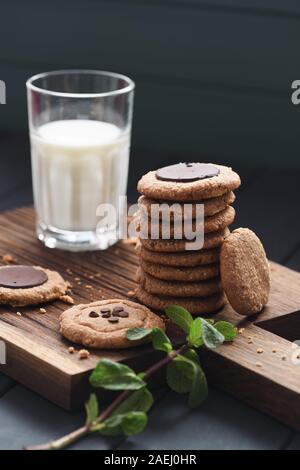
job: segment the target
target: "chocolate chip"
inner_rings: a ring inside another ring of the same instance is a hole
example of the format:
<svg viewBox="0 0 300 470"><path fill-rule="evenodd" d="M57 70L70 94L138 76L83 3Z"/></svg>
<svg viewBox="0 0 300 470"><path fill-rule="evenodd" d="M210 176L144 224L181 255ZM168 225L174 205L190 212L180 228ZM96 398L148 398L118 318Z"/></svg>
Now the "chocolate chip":
<svg viewBox="0 0 300 470"><path fill-rule="evenodd" d="M118 316L124 318L129 316L129 313L126 311L121 311L123 312L119 312Z"/></svg>
<svg viewBox="0 0 300 470"><path fill-rule="evenodd" d="M102 318L110 318L111 317L111 313L109 312L102 314Z"/></svg>
<svg viewBox="0 0 300 470"><path fill-rule="evenodd" d="M103 308L99 311L102 313L109 313L112 311L108 308Z"/></svg>
<svg viewBox="0 0 300 470"><path fill-rule="evenodd" d="M124 311L124 308L122 307L115 307L112 312L112 315L116 317L118 317L120 313Z"/></svg>
<svg viewBox="0 0 300 470"><path fill-rule="evenodd" d="M109 318L108 321L111 323L118 323L119 321L119 319L115 317L111 317L113 318Z"/></svg>
<svg viewBox="0 0 300 470"><path fill-rule="evenodd" d="M92 310L89 314L89 315L91 318L95 318L99 317L99 314L97 312L93 311Z"/></svg>

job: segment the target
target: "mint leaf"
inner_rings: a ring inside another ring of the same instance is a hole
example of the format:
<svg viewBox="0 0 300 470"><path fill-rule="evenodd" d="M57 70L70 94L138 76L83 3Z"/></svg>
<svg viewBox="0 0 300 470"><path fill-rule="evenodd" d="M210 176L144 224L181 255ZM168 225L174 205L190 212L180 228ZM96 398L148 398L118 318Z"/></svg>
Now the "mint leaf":
<svg viewBox="0 0 300 470"><path fill-rule="evenodd" d="M122 414L126 413L130 411L138 411L147 412L151 407L153 403L153 398L151 392L145 387L134 392L124 401L119 405L113 413L112 416L116 414Z"/></svg>
<svg viewBox="0 0 300 470"><path fill-rule="evenodd" d="M123 364L118 363L107 359L102 359L96 366L90 377L90 382L92 386L97 387L101 387L105 389L112 390L137 390L145 386L145 382L129 367Z"/></svg>
<svg viewBox="0 0 300 470"><path fill-rule="evenodd" d="M184 394L190 392L192 385L191 379L192 371L191 373L192 366L187 362L183 361L179 356L167 365L166 376L167 383L170 388L177 393Z"/></svg>
<svg viewBox="0 0 300 470"><path fill-rule="evenodd" d="M152 333L152 329L148 328L132 328L127 330L126 335L127 339L134 341L142 339L147 336L148 336Z"/></svg>
<svg viewBox="0 0 300 470"><path fill-rule="evenodd" d="M105 426L99 427L98 431L102 434L108 436L113 436L122 435L131 436L142 432L147 424L148 419L146 413L142 412L133 411L123 414L119 414L115 416L109 418L102 423Z"/></svg>
<svg viewBox="0 0 300 470"><path fill-rule="evenodd" d="M148 419L147 415L143 412L131 412L126 414L122 424L121 425L123 432L126 436L130 436L138 434L142 432L145 428L147 424L148 420Z"/></svg>
<svg viewBox="0 0 300 470"><path fill-rule="evenodd" d="M159 328L153 328L151 338L152 336L152 340L153 348L156 350L160 350L168 353L172 351L173 349L172 344L166 334Z"/></svg>
<svg viewBox="0 0 300 470"><path fill-rule="evenodd" d="M193 348L189 348L183 355L183 356L192 361L196 363L196 364L200 364L199 357L197 353Z"/></svg>
<svg viewBox="0 0 300 470"><path fill-rule="evenodd" d="M170 305L165 311L166 315L171 319L173 323L174 323L180 327L187 333L189 333L190 327L193 321L193 317L191 315L187 310L182 307L175 305Z"/></svg>
<svg viewBox="0 0 300 470"><path fill-rule="evenodd" d="M86 415L86 423L87 425L94 421L98 416L99 412L98 401L96 395L93 393L92 393L89 398L89 400L85 403Z"/></svg>
<svg viewBox="0 0 300 470"><path fill-rule="evenodd" d="M202 318L201 320L202 322L202 338L204 343L206 347L212 349L212 348L216 348L218 345L223 343L225 339L224 337L213 325Z"/></svg>
<svg viewBox="0 0 300 470"><path fill-rule="evenodd" d="M198 365L194 364L193 376L192 381L192 385L188 401L189 406L193 408L200 406L207 397L208 393L207 381L203 369Z"/></svg>
<svg viewBox="0 0 300 470"><path fill-rule="evenodd" d="M203 345L202 332L202 322L200 317L199 317L194 320L193 321L190 327L190 331L187 337L188 344L192 346L198 348Z"/></svg>
<svg viewBox="0 0 300 470"><path fill-rule="evenodd" d="M184 356L179 356L172 361L167 367L167 383L172 390L180 394L189 393L189 398L188 403L192 408L199 406L206 398L208 393L206 377L198 361L196 363L194 352L190 355L194 359L190 359Z"/></svg>
<svg viewBox="0 0 300 470"><path fill-rule="evenodd" d="M220 321L214 324L214 328L216 328L224 337L226 342L227 341L233 341L237 335L237 329L235 326L228 322L224 321Z"/></svg>

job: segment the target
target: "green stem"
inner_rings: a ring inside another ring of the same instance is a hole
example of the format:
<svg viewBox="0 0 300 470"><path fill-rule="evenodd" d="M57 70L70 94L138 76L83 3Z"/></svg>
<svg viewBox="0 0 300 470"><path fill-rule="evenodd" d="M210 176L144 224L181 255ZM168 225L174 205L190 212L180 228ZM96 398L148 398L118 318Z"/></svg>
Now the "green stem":
<svg viewBox="0 0 300 470"><path fill-rule="evenodd" d="M85 425L58 439L44 444L33 446L25 447L25 450L57 450L65 448L87 435L91 432L89 425ZM144 380L146 381L159 370L173 360L177 356L184 353L188 350L188 345L184 344L177 350L172 351L162 359L145 371L144 376ZM95 421L100 423L105 421L121 403L127 399L134 391L130 390L126 390L119 394L116 398L98 417Z"/></svg>

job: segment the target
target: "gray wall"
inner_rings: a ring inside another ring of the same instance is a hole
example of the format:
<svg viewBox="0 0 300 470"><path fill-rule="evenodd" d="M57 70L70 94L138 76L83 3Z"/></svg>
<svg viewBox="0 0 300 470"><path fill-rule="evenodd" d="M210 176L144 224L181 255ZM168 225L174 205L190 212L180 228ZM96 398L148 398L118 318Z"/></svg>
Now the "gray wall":
<svg viewBox="0 0 300 470"><path fill-rule="evenodd" d="M299 140L300 108L290 104L291 82L300 77L300 2L296 0L85 0L20 0L0 3L0 78L7 82L7 106L0 106L0 132L26 129L25 80L33 74L52 69L78 67L114 70L130 75L137 83L135 107L132 164L140 170L179 158L185 160L193 158L251 164L264 163L294 166L299 164Z"/></svg>

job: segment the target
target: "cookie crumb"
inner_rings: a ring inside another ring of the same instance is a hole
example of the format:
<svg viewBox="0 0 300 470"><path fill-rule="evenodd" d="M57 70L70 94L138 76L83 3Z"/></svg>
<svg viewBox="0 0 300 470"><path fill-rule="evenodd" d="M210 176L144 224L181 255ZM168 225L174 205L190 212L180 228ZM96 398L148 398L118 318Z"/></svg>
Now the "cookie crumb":
<svg viewBox="0 0 300 470"><path fill-rule="evenodd" d="M122 243L126 245L136 245L138 242L138 238L136 237L129 237L129 238L122 240Z"/></svg>
<svg viewBox="0 0 300 470"><path fill-rule="evenodd" d="M85 287L87 289L93 289L93 286L88 284L86 284Z"/></svg>
<svg viewBox="0 0 300 470"><path fill-rule="evenodd" d="M100 275L102 274L98 273L94 276L100 278L102 276Z"/></svg>
<svg viewBox="0 0 300 470"><path fill-rule="evenodd" d="M127 296L130 297L135 297L135 292L132 290L131 290L127 292Z"/></svg>
<svg viewBox="0 0 300 470"><path fill-rule="evenodd" d="M265 351L261 348L257 348L257 353L259 354L261 354Z"/></svg>
<svg viewBox="0 0 300 470"><path fill-rule="evenodd" d="M44 314L47 312L45 308L40 308L39 311L39 313Z"/></svg>
<svg viewBox="0 0 300 470"><path fill-rule="evenodd" d="M74 299L69 295L64 295L60 297L60 300L68 304L73 305L74 305Z"/></svg>
<svg viewBox="0 0 300 470"><path fill-rule="evenodd" d="M2 256L2 259L5 264L9 264L13 262L14 261L12 256L10 254L6 254Z"/></svg>
<svg viewBox="0 0 300 470"><path fill-rule="evenodd" d="M253 344L253 339L251 338L249 338L247 342L249 343L247 344Z"/></svg>
<svg viewBox="0 0 300 470"><path fill-rule="evenodd" d="M78 354L79 354L79 358L81 359L85 359L89 358L90 354L88 350L84 349L81 349Z"/></svg>
<svg viewBox="0 0 300 470"><path fill-rule="evenodd" d="M22 313L18 311L17 310L16 315L21 316L22 316Z"/></svg>
<svg viewBox="0 0 300 470"><path fill-rule="evenodd" d="M284 361L285 361L287 357L285 356L287 355L284 355L280 358Z"/></svg>
<svg viewBox="0 0 300 470"><path fill-rule="evenodd" d="M245 330L245 328L240 328L239 330L238 328L238 333L241 334L243 334Z"/></svg>
<svg viewBox="0 0 300 470"><path fill-rule="evenodd" d="M71 346L71 347L68 348L68 352L71 354L73 354L75 352L75 348Z"/></svg>
<svg viewBox="0 0 300 470"><path fill-rule="evenodd" d="M256 362L256 366L260 368L262 367L262 363L260 362Z"/></svg>
<svg viewBox="0 0 300 470"><path fill-rule="evenodd" d="M72 270L69 268L65 270L67 271L66 272L71 275L72 274L73 274Z"/></svg>
<svg viewBox="0 0 300 470"><path fill-rule="evenodd" d="M276 353L277 351L276 347L275 349L274 347L272 350L272 353Z"/></svg>
<svg viewBox="0 0 300 470"><path fill-rule="evenodd" d="M79 277L75 277L75 281L80 281L82 279Z"/></svg>

